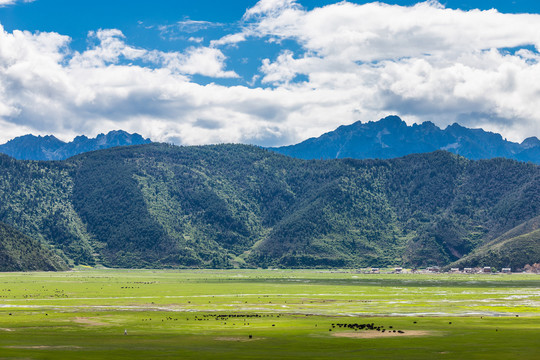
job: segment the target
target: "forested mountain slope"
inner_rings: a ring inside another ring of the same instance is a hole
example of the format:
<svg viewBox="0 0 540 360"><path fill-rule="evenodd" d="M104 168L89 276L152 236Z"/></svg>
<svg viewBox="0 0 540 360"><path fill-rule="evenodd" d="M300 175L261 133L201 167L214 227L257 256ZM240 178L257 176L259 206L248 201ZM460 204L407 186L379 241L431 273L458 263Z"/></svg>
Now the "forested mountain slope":
<svg viewBox="0 0 540 360"><path fill-rule="evenodd" d="M29 236L52 245L72 264L101 264L119 267L222 267L245 266L318 267L351 267L399 264L412 266L447 265L462 258L514 228L540 215L540 171L538 166L504 159L473 161L442 151L390 160L300 160L280 155L257 147L242 145L223 145L192 147L178 147L161 143L104 150L80 155L63 162L19 161L0 155L0 220L17 228ZM540 261L532 254L523 256L514 267Z"/></svg>
<svg viewBox="0 0 540 360"><path fill-rule="evenodd" d="M56 253L37 241L26 236L12 227L0 222L0 271L32 271L30 270L48 271L67 270L68 266Z"/></svg>

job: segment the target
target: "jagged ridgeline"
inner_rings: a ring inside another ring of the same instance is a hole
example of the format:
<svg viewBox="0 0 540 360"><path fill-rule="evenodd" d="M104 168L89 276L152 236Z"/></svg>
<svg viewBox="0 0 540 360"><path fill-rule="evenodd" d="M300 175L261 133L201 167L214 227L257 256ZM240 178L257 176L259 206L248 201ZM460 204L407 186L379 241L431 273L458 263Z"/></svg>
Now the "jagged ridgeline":
<svg viewBox="0 0 540 360"><path fill-rule="evenodd" d="M347 158L365 159L372 158L389 159L416 153L425 153L440 150L445 150L474 160L495 158L500 157L540 164L540 140L535 137L529 137L519 144L503 138L500 134L489 132L482 129L469 129L456 123L443 129L430 122L408 126L403 120L396 116L389 116L374 122L372 121L366 123L356 122L350 125L341 126L335 130L324 134L317 138L311 138L294 145L284 146L270 149L279 153L303 159L324 159Z"/></svg>
<svg viewBox="0 0 540 360"><path fill-rule="evenodd" d="M273 153L257 147L242 145L179 147L162 144L148 144L86 153L61 162L19 161L0 155L0 220L16 229L27 238L51 246L68 264L101 264L114 267L209 267L213 268L270 266L291 267L352 267L400 264L410 266L447 265L459 260L480 266L486 260L505 267L510 253L513 268L539 261L538 254L527 249L540 246L538 235L540 208L540 168L536 165L501 159L473 161L442 151L390 160L300 160ZM499 248L489 252L490 243Z"/></svg>

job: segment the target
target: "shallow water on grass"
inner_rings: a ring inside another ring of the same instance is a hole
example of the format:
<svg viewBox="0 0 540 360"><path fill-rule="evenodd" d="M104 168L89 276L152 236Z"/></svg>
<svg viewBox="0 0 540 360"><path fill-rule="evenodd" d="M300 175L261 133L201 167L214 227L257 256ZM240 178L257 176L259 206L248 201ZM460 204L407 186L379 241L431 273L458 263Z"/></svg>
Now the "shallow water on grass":
<svg viewBox="0 0 540 360"><path fill-rule="evenodd" d="M540 336L540 278L532 276L442 275L368 275L345 272L261 270L201 271L98 270L60 273L0 274L0 357L45 359L52 358L150 358L155 357L191 359L259 359L264 358L297 359L348 359L369 358L432 359L441 357L453 359L476 358L505 359L514 358L529 359L537 353L537 340ZM378 324L416 334L441 334L445 336L423 336L399 337L381 336L374 330L359 335L334 335L351 331L331 327L333 323L367 323Z"/></svg>

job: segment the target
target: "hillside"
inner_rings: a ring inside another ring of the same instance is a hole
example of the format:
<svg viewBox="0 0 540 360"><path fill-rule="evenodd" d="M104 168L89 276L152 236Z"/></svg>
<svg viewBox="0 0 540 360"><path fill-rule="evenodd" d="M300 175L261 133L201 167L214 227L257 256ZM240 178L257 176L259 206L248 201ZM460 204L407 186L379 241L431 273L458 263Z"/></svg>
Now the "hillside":
<svg viewBox="0 0 540 360"><path fill-rule="evenodd" d="M59 256L37 241L30 238L21 233L12 227L0 222L0 271L50 271L67 270L67 265Z"/></svg>
<svg viewBox="0 0 540 360"><path fill-rule="evenodd" d="M344 158L367 159L374 158L385 159L394 158L416 153L425 153L440 150L448 151L474 160L501 157L540 164L540 140L535 137L525 139L521 144L508 141L498 134L485 131L481 129L469 129L456 123L443 130L430 122L409 126L397 116L389 116L378 121L363 123L359 122L346 126L341 126L335 130L315 138L308 139L298 144L275 148L271 148L272 151L302 159L331 159Z"/></svg>
<svg viewBox="0 0 540 360"><path fill-rule="evenodd" d="M254 146L232 145L181 147L162 144L149 144L85 153L61 162L19 161L0 155L0 220L18 229L32 238L55 247L72 264L102 264L113 267L330 267L380 266L398 264L412 266L447 265L464 257L513 229L540 215L540 168L536 165L501 159L473 161L442 151L388 160L303 160L286 157ZM534 252L517 260L515 267L540 261Z"/></svg>
<svg viewBox="0 0 540 360"><path fill-rule="evenodd" d="M51 135L45 136L41 136L27 135L15 138L0 146L0 152L20 160L63 160L75 155L87 152L119 146L146 144L152 142L148 139L145 139L138 134L130 134L124 131L112 131L106 134L100 134L95 138L89 138L85 136L78 136L72 141L67 143L62 141Z"/></svg>
<svg viewBox="0 0 540 360"><path fill-rule="evenodd" d="M505 267L514 268L522 267L522 263L530 263L530 259L540 259L540 215L516 227L484 245L476 249L470 254L450 265L447 267L470 267L479 265L482 266L492 266L498 269Z"/></svg>

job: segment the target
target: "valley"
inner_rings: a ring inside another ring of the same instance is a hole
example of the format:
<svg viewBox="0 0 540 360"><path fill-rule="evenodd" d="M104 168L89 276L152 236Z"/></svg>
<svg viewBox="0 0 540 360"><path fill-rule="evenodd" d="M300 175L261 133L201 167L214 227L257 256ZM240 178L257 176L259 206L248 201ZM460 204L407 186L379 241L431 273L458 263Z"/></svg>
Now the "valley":
<svg viewBox="0 0 540 360"><path fill-rule="evenodd" d="M2 358L64 359L131 358L156 358L160 357L246 359L259 358L310 359L356 358L373 359L398 356L403 359L447 359L480 358L501 359L510 358L533 359L537 354L536 340L539 336L540 282L538 275L516 274L509 275L385 274L369 275L346 271L277 270L101 270L79 268L75 271L59 273L0 273L0 351Z"/></svg>

